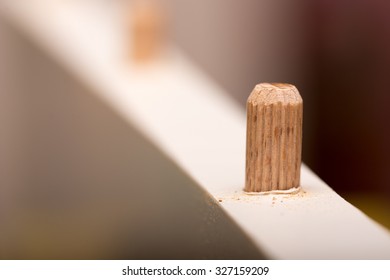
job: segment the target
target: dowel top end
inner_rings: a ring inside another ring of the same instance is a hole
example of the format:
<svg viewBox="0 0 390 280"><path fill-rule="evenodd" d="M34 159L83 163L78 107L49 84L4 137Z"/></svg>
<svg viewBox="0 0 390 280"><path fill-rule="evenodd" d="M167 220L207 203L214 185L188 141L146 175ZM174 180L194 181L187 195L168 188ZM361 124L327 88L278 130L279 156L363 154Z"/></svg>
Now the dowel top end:
<svg viewBox="0 0 390 280"><path fill-rule="evenodd" d="M302 103L302 99L297 89L294 85L285 83L261 83L256 85L248 99L247 103L255 105L260 104L268 105L270 104L281 103L287 105L297 105Z"/></svg>

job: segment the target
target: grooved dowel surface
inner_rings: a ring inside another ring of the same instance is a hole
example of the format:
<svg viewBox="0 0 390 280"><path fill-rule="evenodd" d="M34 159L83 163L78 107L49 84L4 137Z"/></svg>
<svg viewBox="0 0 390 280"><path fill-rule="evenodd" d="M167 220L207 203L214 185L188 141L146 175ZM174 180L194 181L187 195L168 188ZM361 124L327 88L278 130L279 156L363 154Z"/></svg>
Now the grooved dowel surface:
<svg viewBox="0 0 390 280"><path fill-rule="evenodd" d="M246 169L245 192L264 192L271 191L286 190L300 186L301 147L302 139L302 130L303 104L301 96L295 86L288 84L277 84L263 83L257 85L250 95L247 101L247 132L246 155Z"/></svg>

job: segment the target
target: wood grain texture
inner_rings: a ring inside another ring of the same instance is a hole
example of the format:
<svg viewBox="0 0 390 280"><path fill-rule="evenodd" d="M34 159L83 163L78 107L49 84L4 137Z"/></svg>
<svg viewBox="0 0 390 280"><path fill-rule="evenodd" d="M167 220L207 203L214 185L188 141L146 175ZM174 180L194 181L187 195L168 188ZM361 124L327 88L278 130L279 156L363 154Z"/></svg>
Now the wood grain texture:
<svg viewBox="0 0 390 280"><path fill-rule="evenodd" d="M246 159L246 171L245 192L261 192L287 190L294 188L299 187L300 183L301 150L302 138L303 101L296 87L289 84L277 84L264 83L256 85L247 101L247 126Z"/></svg>

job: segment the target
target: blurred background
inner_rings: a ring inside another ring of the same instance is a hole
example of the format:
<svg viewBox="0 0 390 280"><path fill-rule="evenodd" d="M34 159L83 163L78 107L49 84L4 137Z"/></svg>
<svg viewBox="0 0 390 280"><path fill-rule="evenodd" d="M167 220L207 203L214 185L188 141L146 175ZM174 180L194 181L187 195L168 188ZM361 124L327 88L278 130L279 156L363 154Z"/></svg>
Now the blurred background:
<svg viewBox="0 0 390 280"><path fill-rule="evenodd" d="M198 66L244 108L246 100L254 86L261 82L282 82L296 84L304 100L304 130L303 161L338 193L374 219L390 229L390 93L387 85L390 72L390 2L378 0L299 0L292 1L272 0L144 0L105 0L57 1L35 0L36 7L44 8L48 5L80 5L82 9L104 5L120 10L124 16L119 21L131 43L124 42L124 60L139 65L158 59L170 45L176 46L189 56ZM67 185L104 186L111 174L99 159L94 158L105 141L116 143L102 155L109 166L121 166L129 164L128 159L141 152L153 158L154 148L142 143L141 151L133 151L130 144L128 157L115 147L127 145L125 139L138 143L146 141L128 132L117 116L105 111L104 106L83 94L89 90L75 83L69 73L47 71L53 63L25 39L5 17L7 4L13 1L1 0L0 27L0 125L0 178L2 197L0 208L17 211L7 204L5 192L13 186L32 185L41 187L23 195L16 193L28 205L31 197L43 202L34 211L45 213L45 207L58 211L60 217L64 206L61 201L72 200L73 193L68 190L59 194L49 190L54 184L65 190ZM215 226L224 238L212 241L191 255L196 258L214 242L223 249L236 234L234 228L222 222ZM61 257L73 257L75 251L82 257L108 256L97 248L87 234L81 236L75 235L75 240L84 240L92 253L87 255L68 244L69 252ZM129 174L127 170L115 170L117 183L133 179L142 184L156 184L139 175L145 167L129 165L137 171ZM160 174L154 179L176 190L169 181L170 176L179 178L177 185L190 184L178 175ZM86 231L99 231L100 237L113 235L106 227L92 220ZM55 131L59 132L52 140L53 145L46 145L48 139L38 138L36 131ZM247 257L259 257L251 249L251 243L244 238L241 242ZM58 96L45 95L39 85L47 79L52 92L58 92ZM133 255L123 257L167 257L158 255L141 255L142 247L137 248ZM36 229L33 234L44 244L45 234L54 235L58 232L44 233ZM238 257L236 247L216 257ZM157 224L159 215L171 216L174 210L169 208L165 213L151 213ZM196 229L198 214L189 209L187 214L196 220L188 232ZM85 182L82 173L96 174L96 170L100 170L97 177ZM126 186L118 184L116 191L128 198ZM131 211L138 211L137 201L130 207L125 200L120 202ZM72 109L72 125L77 122L76 129L70 126L65 116ZM43 104L51 104L46 111L33 110ZM85 159L70 166L71 156ZM82 225L81 221L69 220L69 227ZM47 200L57 199L61 204L45 205ZM66 130L78 132L78 136L70 138ZM93 112L87 117L83 115L85 107ZM179 258L186 248L184 244L183 250L171 256ZM25 93L30 90L39 93L34 97ZM68 175L57 171L65 165ZM88 205L78 205L73 209L87 209ZM65 98L61 97L61 92L73 92ZM171 225L184 222L180 216ZM89 200L90 206L97 207L97 201ZM155 164L168 165L162 158ZM46 123L49 115L56 123ZM130 195L150 195L146 191ZM147 226L144 222L133 219L141 226ZM109 222L111 215L101 213ZM26 239L22 247L33 243ZM21 94L11 96L8 92L14 91ZM120 209L113 208L114 213L123 213ZM143 236L142 232L133 233L136 237ZM59 257L48 249L50 256ZM57 150L62 145L67 148L62 151ZM63 130L58 130L58 123L62 125ZM179 196L176 201L167 203L180 203ZM8 253L4 256L19 257ZM35 77L28 69L34 69ZM27 258L38 255L23 255ZM96 147L89 144L96 141ZM27 231L21 227L18 232ZM39 125L32 119L41 121Z"/></svg>

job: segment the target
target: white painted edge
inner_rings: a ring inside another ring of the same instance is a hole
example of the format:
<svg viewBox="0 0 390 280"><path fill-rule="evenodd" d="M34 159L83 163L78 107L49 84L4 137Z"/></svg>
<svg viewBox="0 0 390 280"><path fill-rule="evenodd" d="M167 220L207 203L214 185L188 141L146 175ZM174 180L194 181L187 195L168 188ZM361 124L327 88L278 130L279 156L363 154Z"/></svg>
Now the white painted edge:
<svg viewBox="0 0 390 280"><path fill-rule="evenodd" d="M214 83L199 70L178 50L172 48L160 62L139 68L124 62L124 41L120 13L113 1L50 1L38 0L21 2L0 0L0 13L25 32L50 55L95 91L97 95L135 126L172 159L218 201L222 207L263 252L268 253L270 257L281 259L390 259L390 235L388 230L373 221L337 194L303 164L301 178L301 191L294 195L283 194L275 195L251 196L243 193L245 154L245 112L235 103Z"/></svg>

